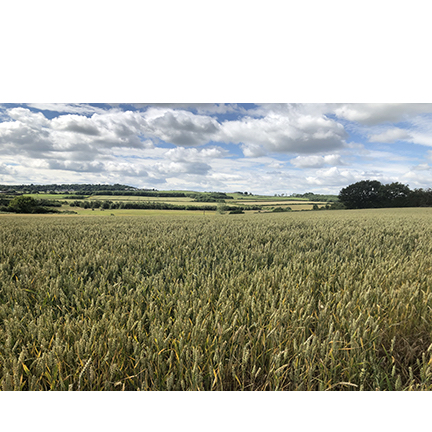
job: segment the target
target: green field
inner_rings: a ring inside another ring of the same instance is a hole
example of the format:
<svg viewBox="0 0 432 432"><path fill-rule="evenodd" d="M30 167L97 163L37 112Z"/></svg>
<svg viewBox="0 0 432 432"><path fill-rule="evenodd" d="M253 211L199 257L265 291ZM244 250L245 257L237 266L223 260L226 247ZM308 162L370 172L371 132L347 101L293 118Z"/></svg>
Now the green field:
<svg viewBox="0 0 432 432"><path fill-rule="evenodd" d="M285 205L296 205L314 204L325 205L326 201L312 201L305 198L282 197L261 195L243 195L236 193L229 193L226 195L234 198L225 200L227 205L238 205L242 206L251 205L276 206ZM116 202L120 201L129 202L160 202L174 204L202 205L204 204L215 205L218 203L212 202L196 202L193 197L169 197L122 195L89 195L77 201L111 201ZM65 194L46 194L40 193L38 194L24 194L24 196L29 196L36 199L44 198L52 200L57 200L71 202L76 201L76 198L71 198L71 195ZM190 191L174 191L178 192L193 193Z"/></svg>
<svg viewBox="0 0 432 432"><path fill-rule="evenodd" d="M86 210L88 215L0 215L0 383L4 390L432 390L432 208L407 208L342 211L228 214L143 210L134 211Z"/></svg>
<svg viewBox="0 0 432 432"><path fill-rule="evenodd" d="M75 211L78 215L101 214L99 209L95 209L93 213L90 213L91 210L78 207L70 207L71 203L78 201L83 203L96 201L101 202L108 201L116 203L124 202L125 203L162 203L172 205L186 205L196 207L201 207L204 205L216 207L219 203L215 202L195 201L194 197L167 197L145 196L109 195L93 195L87 196L82 199L70 198L69 194L24 194L24 196L29 196L35 199L45 198L51 200L60 200L63 204L60 211ZM292 211L297 211L312 210L314 203L321 207L325 206L327 202L319 201L311 201L304 198L241 195L237 193L226 194L234 199L226 199L225 204L231 207L236 206L244 207L251 206L258 206L264 211L269 211L276 207L280 207L285 208L290 207ZM119 209L110 210L106 209L109 213L125 215L146 215L149 210L121 210L119 214ZM158 210L160 213L166 210ZM178 211L176 210L167 210L170 211ZM183 210L188 212L191 210ZM257 211L255 209L250 211Z"/></svg>

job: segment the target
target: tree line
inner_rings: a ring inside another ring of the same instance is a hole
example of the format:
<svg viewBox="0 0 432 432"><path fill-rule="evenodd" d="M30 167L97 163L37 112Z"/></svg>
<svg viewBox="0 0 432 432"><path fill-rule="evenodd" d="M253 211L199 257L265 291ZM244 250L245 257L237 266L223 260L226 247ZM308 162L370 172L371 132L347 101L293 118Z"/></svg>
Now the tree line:
<svg viewBox="0 0 432 432"><path fill-rule="evenodd" d="M56 200L36 199L32 197L24 196L17 196L12 199L0 198L0 211L4 212L21 213L36 213L40 214L47 213L60 213L56 208L61 207L62 203Z"/></svg>
<svg viewBox="0 0 432 432"><path fill-rule="evenodd" d="M312 192L307 192L302 194L296 193L292 194L291 196L295 198L305 198L311 201L323 201L332 202L336 200L338 198L334 195L324 194L316 194Z"/></svg>
<svg viewBox="0 0 432 432"><path fill-rule="evenodd" d="M422 188L411 190L408 186L398 182L394 182L389 184L383 184L376 180L363 180L350 185L342 189L338 196L340 202L348 209L377 208L406 207L427 207L432 206L432 188L422 189Z"/></svg>
<svg viewBox="0 0 432 432"><path fill-rule="evenodd" d="M136 188L131 186L118 184L111 185L101 184L59 184L37 185L33 184L27 185L23 184L19 185L0 185L0 191L11 193L26 193L30 194L35 193L57 193L66 194L72 191L85 195L90 195L97 191L99 192L116 191L126 191L139 190Z"/></svg>
<svg viewBox="0 0 432 432"><path fill-rule="evenodd" d="M141 201L137 202L123 201L113 201L107 200L103 201L97 200L88 200L82 201L76 200L68 204L72 207L78 207L86 209L102 209L106 210L119 209L146 209L169 210L181 210L204 211L216 211L218 207L215 205L199 205L179 204L175 204L160 202ZM233 206L223 205L224 211L231 211L239 209L242 210L259 210L263 207L258 205L252 206Z"/></svg>

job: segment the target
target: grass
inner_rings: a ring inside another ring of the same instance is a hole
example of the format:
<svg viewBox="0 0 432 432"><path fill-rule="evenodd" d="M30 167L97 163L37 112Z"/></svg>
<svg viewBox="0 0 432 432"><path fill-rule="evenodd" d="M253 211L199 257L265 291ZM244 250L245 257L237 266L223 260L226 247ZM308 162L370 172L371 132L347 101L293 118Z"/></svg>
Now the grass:
<svg viewBox="0 0 432 432"><path fill-rule="evenodd" d="M0 221L0 384L4 390L404 390L432 390L432 232L432 208L342 211L231 215L162 212L139 210L139 214L149 213L147 217L104 217L112 211L87 210L93 217L73 216L21 216L1 215Z"/></svg>

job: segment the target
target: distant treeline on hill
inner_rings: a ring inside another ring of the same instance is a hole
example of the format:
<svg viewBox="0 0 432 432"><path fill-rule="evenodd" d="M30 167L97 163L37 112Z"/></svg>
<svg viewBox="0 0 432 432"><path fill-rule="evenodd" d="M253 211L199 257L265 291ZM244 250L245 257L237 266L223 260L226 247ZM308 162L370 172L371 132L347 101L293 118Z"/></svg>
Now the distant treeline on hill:
<svg viewBox="0 0 432 432"><path fill-rule="evenodd" d="M333 202L338 201L338 197L335 195L329 195L317 194L310 192L306 192L308 193L298 194L296 193L291 195L292 197L299 198L305 198L311 201L326 201L330 202L331 201Z"/></svg>
<svg viewBox="0 0 432 432"><path fill-rule="evenodd" d="M130 186L118 184L111 185L93 184L64 184L32 185L0 185L0 191L11 194L32 194L39 193L62 194L69 194L71 199L83 199L87 196L93 195L98 196L108 195L109 196L140 196L172 198L186 197L190 197L200 202L220 202L224 200L234 198L222 192L208 192L204 193L196 192L159 191L155 189L140 189Z"/></svg>
<svg viewBox="0 0 432 432"><path fill-rule="evenodd" d="M132 186L128 186L119 184L110 185L98 184L55 184L43 185L36 185L32 184L28 185L0 185L0 191L11 193L26 193L30 194L41 193L63 194L74 193L78 193L82 195L91 195L98 191L98 192L105 191L103 192L112 191L133 191L138 189ZM155 189L147 189L151 191Z"/></svg>
<svg viewBox="0 0 432 432"><path fill-rule="evenodd" d="M137 188L130 186L118 184L111 185L97 184L60 184L38 185L33 184L27 185L0 185L0 191L12 193L54 193L79 193L85 195L90 195L97 191L129 191L138 190Z"/></svg>

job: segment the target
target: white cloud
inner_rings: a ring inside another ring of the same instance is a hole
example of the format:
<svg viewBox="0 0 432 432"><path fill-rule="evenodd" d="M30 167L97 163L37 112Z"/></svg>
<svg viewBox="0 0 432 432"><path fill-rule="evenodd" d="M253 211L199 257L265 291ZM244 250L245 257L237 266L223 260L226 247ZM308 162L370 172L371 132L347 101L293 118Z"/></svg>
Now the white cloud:
<svg viewBox="0 0 432 432"><path fill-rule="evenodd" d="M397 128L393 128L389 129L382 133L370 136L369 139L370 142L392 143L399 140L410 140L411 136L408 130Z"/></svg>
<svg viewBox="0 0 432 432"><path fill-rule="evenodd" d="M432 169L414 169L416 168L409 170L404 173L399 177L397 181L399 181L405 184L409 184L410 189L417 188L430 188L432 180Z"/></svg>
<svg viewBox="0 0 432 432"><path fill-rule="evenodd" d="M51 127L55 130L75 133L94 136L99 136L101 133L95 119L84 117L86 116L72 115L64 115L54 118L51 122Z"/></svg>
<svg viewBox="0 0 432 432"><path fill-rule="evenodd" d="M416 166L412 167L412 170L417 171L428 171L432 169L432 167L426 163L423 163Z"/></svg>
<svg viewBox="0 0 432 432"><path fill-rule="evenodd" d="M2 153L6 155L11 154L27 153L33 156L44 151L48 151L52 149L52 144L49 138L49 133L45 129L34 127L34 123L29 115L28 122L23 122L24 118L21 112L21 120L4 122L0 123L0 148ZM17 114L16 112L12 114Z"/></svg>
<svg viewBox="0 0 432 432"><path fill-rule="evenodd" d="M265 116L260 118L244 117L240 120L223 122L219 137L219 141L242 144L245 156L253 156L266 153L313 153L333 150L342 148L347 134L341 124L324 116L304 114L293 110L290 116L284 115L276 111L267 111Z"/></svg>
<svg viewBox="0 0 432 432"><path fill-rule="evenodd" d="M42 113L35 113L25 108L18 107L7 110L7 113L10 118L16 121L24 124L30 127L37 127L48 126L49 122Z"/></svg>
<svg viewBox="0 0 432 432"><path fill-rule="evenodd" d="M214 147L201 149L193 148L176 147L167 151L164 156L173 161L190 162L202 162L208 160L212 160L217 158L221 158L227 156L228 152L220 147Z"/></svg>
<svg viewBox="0 0 432 432"><path fill-rule="evenodd" d="M0 175L14 175L16 171L15 171L14 167L6 163L0 163Z"/></svg>
<svg viewBox="0 0 432 432"><path fill-rule="evenodd" d="M365 167L352 167L342 170L336 167L329 168L316 171L314 174L306 178L308 184L322 187L326 187L336 193L343 187L362 180L377 180L383 183L390 183L396 181L400 181L402 174L397 172L397 170L393 168L384 166L375 166L369 170L361 169Z"/></svg>
<svg viewBox="0 0 432 432"><path fill-rule="evenodd" d="M144 103L130 103L132 104L127 104L134 107L138 109L147 108L151 108L175 110L195 110L199 114L223 114L236 111L241 111L237 104L227 104L221 103L217 104L209 103L156 103L152 104ZM126 104L110 104L110 106L119 107Z"/></svg>
<svg viewBox="0 0 432 432"><path fill-rule="evenodd" d="M62 112L82 114L102 113L106 112L104 109L92 106L88 104L79 104L57 103L30 103L25 105L39 110L57 112Z"/></svg>
<svg viewBox="0 0 432 432"><path fill-rule="evenodd" d="M397 141L405 141L416 144L428 146L432 146L432 133L425 132L420 130L410 130L398 128L392 128L378 134L373 134L369 136L369 142L389 143L393 143Z"/></svg>
<svg viewBox="0 0 432 432"><path fill-rule="evenodd" d="M412 131L411 135L411 139L409 141L413 143L428 146L432 146L432 135L427 133L417 132Z"/></svg>
<svg viewBox="0 0 432 432"><path fill-rule="evenodd" d="M248 144L242 144L240 145L242 149L244 156L254 158L264 156L266 153L265 149L261 145L246 143Z"/></svg>
<svg viewBox="0 0 432 432"><path fill-rule="evenodd" d="M334 104L334 113L340 118L361 123L368 125L371 125L388 122L397 122L411 118L419 114L432 112L432 104L422 103L369 103L356 103L352 104Z"/></svg>
<svg viewBox="0 0 432 432"><path fill-rule="evenodd" d="M318 170L314 176L308 176L306 180L308 184L322 186L320 185L342 186L356 181L362 177L357 173L347 169L345 170L341 170L336 167L332 167L330 168Z"/></svg>
<svg viewBox="0 0 432 432"><path fill-rule="evenodd" d="M219 123L213 117L202 115L195 115L189 111L166 109L150 108L145 112L144 117L146 124L144 128L144 132L149 135L170 143L181 146L196 146L205 144L214 139L219 131L220 127Z"/></svg>
<svg viewBox="0 0 432 432"><path fill-rule="evenodd" d="M95 161L89 162L66 161L52 160L48 160L48 167L51 169L56 169L73 171L78 172L101 172L106 171L105 165L103 163Z"/></svg>
<svg viewBox="0 0 432 432"><path fill-rule="evenodd" d="M334 154L322 156L317 155L307 156L299 156L295 158L290 160L291 164L298 168L320 168L326 165L330 165L335 166L346 165L342 160L340 155Z"/></svg>
<svg viewBox="0 0 432 432"><path fill-rule="evenodd" d="M151 173L156 174L165 177L172 177L176 176L180 174L190 174L197 175L201 176L207 174L211 170L211 166L203 162L168 162L164 161L155 164L152 169Z"/></svg>
<svg viewBox="0 0 432 432"><path fill-rule="evenodd" d="M62 158L61 152L66 152L64 156L70 157L71 153L81 154L80 158L92 159L105 149L114 147L137 148L147 148L152 145L149 141L141 138L142 131L146 124L140 113L107 111L103 114L93 114L90 118L74 114L61 115L50 120L44 117L42 113L34 113L25 108L14 108L8 111L9 118L15 121L0 122L0 145L3 145L3 151L7 153L24 152L33 157Z"/></svg>

